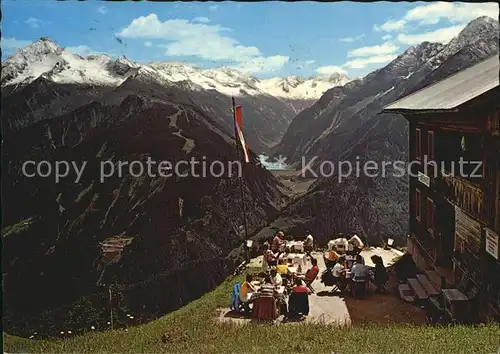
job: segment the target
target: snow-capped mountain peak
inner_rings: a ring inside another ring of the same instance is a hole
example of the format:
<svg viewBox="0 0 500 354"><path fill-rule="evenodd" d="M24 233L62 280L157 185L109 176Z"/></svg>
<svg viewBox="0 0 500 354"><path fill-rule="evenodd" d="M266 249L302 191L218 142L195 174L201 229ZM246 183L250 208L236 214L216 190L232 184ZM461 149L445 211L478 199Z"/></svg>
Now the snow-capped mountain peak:
<svg viewBox="0 0 500 354"><path fill-rule="evenodd" d="M80 56L69 51L48 38L43 37L15 53L2 64L2 86L8 85L27 84L42 76L47 79L55 82L64 83L117 86L124 82L130 75L138 74L146 80L155 80L162 84L174 85L182 82L183 87L188 87L194 90L215 90L227 95L237 96L244 95L268 95L283 99L300 100L316 100L329 89L335 86L341 86L350 81L347 76L336 74L326 77L318 77L304 78L293 76L282 78L258 79L236 69L227 67L215 69L201 69L186 63L176 62L153 62L146 64L136 63L123 56L115 60L105 54L99 55Z"/></svg>

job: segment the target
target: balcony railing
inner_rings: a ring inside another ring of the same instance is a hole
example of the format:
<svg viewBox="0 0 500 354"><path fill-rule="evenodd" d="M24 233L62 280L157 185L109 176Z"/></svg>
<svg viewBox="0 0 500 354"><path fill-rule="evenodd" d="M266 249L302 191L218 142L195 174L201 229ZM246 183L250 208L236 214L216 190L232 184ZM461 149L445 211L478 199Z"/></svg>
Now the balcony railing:
<svg viewBox="0 0 500 354"><path fill-rule="evenodd" d="M448 199L452 203L458 206L476 219L482 220L483 192L479 186L475 185L470 182L459 177L445 176L442 173L438 182L438 187L444 197Z"/></svg>

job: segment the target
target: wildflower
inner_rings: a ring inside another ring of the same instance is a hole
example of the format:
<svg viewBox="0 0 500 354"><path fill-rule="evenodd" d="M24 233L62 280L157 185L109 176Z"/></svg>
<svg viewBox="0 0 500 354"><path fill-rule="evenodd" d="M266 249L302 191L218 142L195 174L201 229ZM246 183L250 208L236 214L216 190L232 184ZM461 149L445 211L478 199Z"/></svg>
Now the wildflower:
<svg viewBox="0 0 500 354"><path fill-rule="evenodd" d="M61 331L60 334L63 335L64 335L64 331Z"/></svg>
<svg viewBox="0 0 500 354"><path fill-rule="evenodd" d="M34 337L34 335L32 335L28 338L31 339L35 338Z"/></svg>
<svg viewBox="0 0 500 354"><path fill-rule="evenodd" d="M130 319L134 319L134 317L133 316L129 316Z"/></svg>
<svg viewBox="0 0 500 354"><path fill-rule="evenodd" d="M91 330L95 330L95 326L91 326Z"/></svg>
<svg viewBox="0 0 500 354"><path fill-rule="evenodd" d="M108 321L107 324L110 325L112 323Z"/></svg>
<svg viewBox="0 0 500 354"><path fill-rule="evenodd" d="M71 334L72 334L72 331L69 331L66 333Z"/></svg>
<svg viewBox="0 0 500 354"><path fill-rule="evenodd" d="M125 329L125 332L128 332L128 329Z"/></svg>

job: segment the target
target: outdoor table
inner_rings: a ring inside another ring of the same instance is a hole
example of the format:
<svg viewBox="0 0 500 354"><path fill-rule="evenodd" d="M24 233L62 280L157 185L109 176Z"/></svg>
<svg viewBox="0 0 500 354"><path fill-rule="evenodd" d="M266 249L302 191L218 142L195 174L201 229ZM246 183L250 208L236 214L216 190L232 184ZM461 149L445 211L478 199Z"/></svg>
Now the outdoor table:
<svg viewBox="0 0 500 354"><path fill-rule="evenodd" d="M288 262L289 261L291 260L293 264L300 264L303 266L305 266L307 261L307 255L298 253L290 253L287 258Z"/></svg>
<svg viewBox="0 0 500 354"><path fill-rule="evenodd" d="M285 286L278 286L276 290L278 297L283 297L285 292ZM260 286L256 286L256 292L250 293L247 294L247 301L251 299L252 297L253 296L257 296L258 294L259 289L260 291Z"/></svg>
<svg viewBox="0 0 500 354"><path fill-rule="evenodd" d="M279 295L283 296L285 292L285 287L283 286L279 286L277 289L277 291L278 295Z"/></svg>
<svg viewBox="0 0 500 354"><path fill-rule="evenodd" d="M292 248L299 252L303 252L304 250L304 246L303 242L299 241L289 241L282 245L282 248L283 252L286 247L293 249Z"/></svg>

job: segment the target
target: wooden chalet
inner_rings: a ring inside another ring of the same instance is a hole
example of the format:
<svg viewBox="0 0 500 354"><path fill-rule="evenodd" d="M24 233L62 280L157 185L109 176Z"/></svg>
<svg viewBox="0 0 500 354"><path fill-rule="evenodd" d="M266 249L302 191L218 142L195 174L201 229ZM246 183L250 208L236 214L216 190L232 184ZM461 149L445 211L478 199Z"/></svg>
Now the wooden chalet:
<svg viewBox="0 0 500 354"><path fill-rule="evenodd" d="M411 167L409 204L410 208L408 248L419 269L431 269L446 279L470 298L475 298L473 312L479 314L479 320L500 319L500 273L499 250L500 216L500 119L499 59L497 55L403 98L385 107L382 113L399 113L409 121L409 144ZM461 159L463 168L459 170Z"/></svg>

